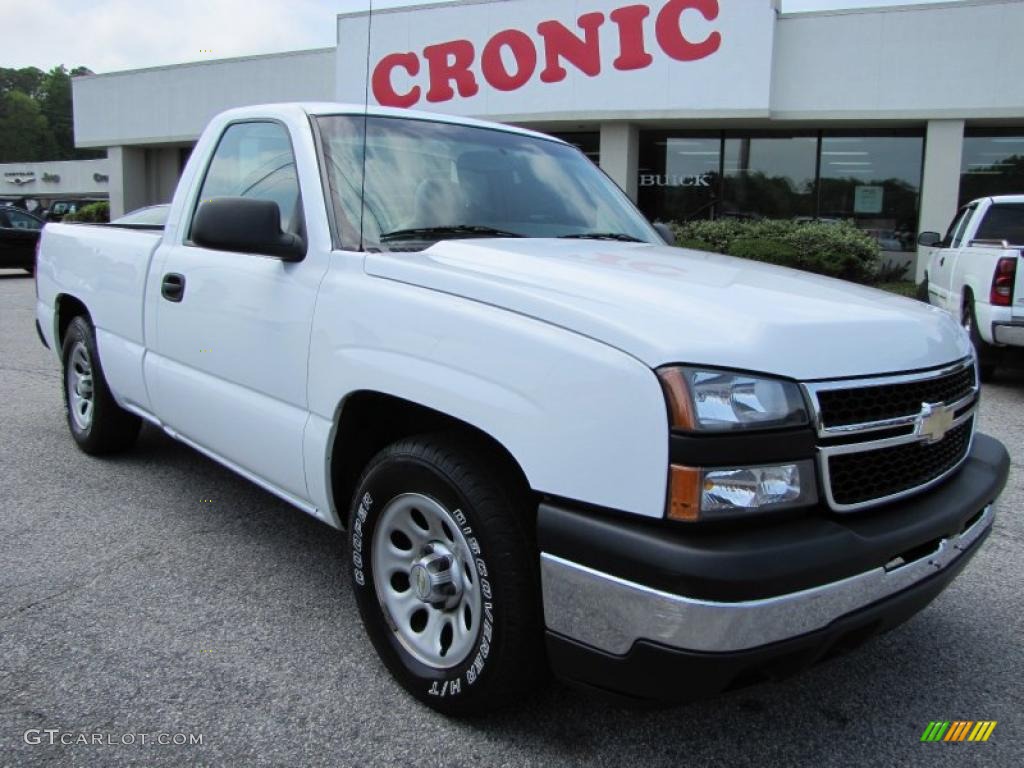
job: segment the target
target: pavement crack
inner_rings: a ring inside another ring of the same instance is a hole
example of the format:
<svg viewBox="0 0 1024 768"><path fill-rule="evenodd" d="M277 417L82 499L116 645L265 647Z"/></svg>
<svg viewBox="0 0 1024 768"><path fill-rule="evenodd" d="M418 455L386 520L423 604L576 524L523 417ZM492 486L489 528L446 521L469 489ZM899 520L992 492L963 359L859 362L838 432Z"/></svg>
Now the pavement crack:
<svg viewBox="0 0 1024 768"><path fill-rule="evenodd" d="M114 572L124 565L144 558L154 553L154 550L147 549L113 563L85 581L80 583L70 585L58 591L27 603L18 607L9 613L0 616L0 621L5 621L28 611L37 606L59 599L65 595L87 589L97 582L101 578Z"/></svg>

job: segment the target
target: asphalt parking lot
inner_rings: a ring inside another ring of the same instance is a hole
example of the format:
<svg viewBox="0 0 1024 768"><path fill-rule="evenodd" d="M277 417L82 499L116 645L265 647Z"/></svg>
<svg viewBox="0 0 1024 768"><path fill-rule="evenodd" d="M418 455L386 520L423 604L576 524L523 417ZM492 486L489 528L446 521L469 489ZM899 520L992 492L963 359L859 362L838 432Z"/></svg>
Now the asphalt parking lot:
<svg viewBox="0 0 1024 768"><path fill-rule="evenodd" d="M700 704L670 710L638 711L614 708L556 684L521 709L476 722L449 721L419 706L392 682L363 635L342 559L343 537L152 428L145 428L135 452L115 459L95 460L77 451L64 424L57 362L39 343L33 327L33 283L21 273L0 271L0 707L0 766L217 765L672 766L1019 765L1024 763L1024 522L1024 371L1007 372L984 392L981 428L1007 443L1015 462L993 536L958 581L912 622L856 651L786 682L750 688ZM930 720L998 720L992 739L986 744L921 744L919 738ZM25 743L29 729L115 736L134 734L136 744L51 746ZM201 746L154 745L157 734L202 736Z"/></svg>

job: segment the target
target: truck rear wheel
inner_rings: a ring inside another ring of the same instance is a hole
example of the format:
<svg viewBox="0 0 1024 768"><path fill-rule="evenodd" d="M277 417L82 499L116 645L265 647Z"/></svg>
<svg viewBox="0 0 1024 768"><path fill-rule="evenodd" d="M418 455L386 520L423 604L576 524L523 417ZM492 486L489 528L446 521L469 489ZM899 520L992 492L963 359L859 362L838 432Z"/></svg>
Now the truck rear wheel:
<svg viewBox="0 0 1024 768"><path fill-rule="evenodd" d="M479 713L508 705L533 688L545 674L537 552L526 531L526 511L496 465L481 458L486 452L458 435L440 434L403 440L386 448L371 461L361 479L349 517L349 539L355 596L367 633L389 671L412 695L435 710L452 715Z"/></svg>
<svg viewBox="0 0 1024 768"><path fill-rule="evenodd" d="M991 382L995 376L995 371L999 361L999 350L986 342L981 336L978 328L973 295L968 292L965 296L962 311L962 324L969 335L977 353L980 379L984 382Z"/></svg>
<svg viewBox="0 0 1024 768"><path fill-rule="evenodd" d="M140 418L120 408L114 399L105 380L96 344L94 329L86 318L79 316L70 321L61 349L64 368L64 389L66 413L71 434L80 448L89 455L100 455L126 450L134 444L141 426Z"/></svg>

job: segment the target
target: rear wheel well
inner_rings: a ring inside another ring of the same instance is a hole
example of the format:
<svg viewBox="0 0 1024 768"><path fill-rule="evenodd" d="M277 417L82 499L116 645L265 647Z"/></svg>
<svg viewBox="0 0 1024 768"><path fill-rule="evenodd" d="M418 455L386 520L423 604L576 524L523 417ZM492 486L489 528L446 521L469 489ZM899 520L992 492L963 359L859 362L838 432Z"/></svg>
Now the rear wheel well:
<svg viewBox="0 0 1024 768"><path fill-rule="evenodd" d="M73 296L62 294L56 299L56 347L59 351L62 347L65 335L70 324L75 317L82 316L91 321L91 316L83 303Z"/></svg>
<svg viewBox="0 0 1024 768"><path fill-rule="evenodd" d="M421 434L444 432L457 433L473 441L490 468L500 474L500 481L524 500L523 508L535 513L536 507L527 478L518 462L502 444L486 433L465 422L414 402L372 391L362 391L350 395L343 404L333 442L330 456L331 486L335 509L342 524L347 526L348 514L359 479L370 460L385 447L399 440Z"/></svg>

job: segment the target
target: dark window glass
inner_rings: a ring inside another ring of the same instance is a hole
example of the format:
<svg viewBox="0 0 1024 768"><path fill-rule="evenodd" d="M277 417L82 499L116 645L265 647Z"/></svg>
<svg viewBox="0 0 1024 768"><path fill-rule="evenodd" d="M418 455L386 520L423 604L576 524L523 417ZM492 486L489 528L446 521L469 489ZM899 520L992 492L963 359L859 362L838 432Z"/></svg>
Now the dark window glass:
<svg viewBox="0 0 1024 768"><path fill-rule="evenodd" d="M662 221L681 221L712 218L720 187L721 139L720 135L710 136L672 134L664 132L641 132L640 166L638 190L640 207L650 219Z"/></svg>
<svg viewBox="0 0 1024 768"><path fill-rule="evenodd" d="M965 209L962 216L953 231L950 246L954 248L960 247L967 227L977 207L976 205L971 205Z"/></svg>
<svg viewBox="0 0 1024 768"><path fill-rule="evenodd" d="M815 136L779 137L778 136L729 138L725 140L723 199L717 215L744 218L773 218L792 219L815 216L815 188L818 140Z"/></svg>
<svg viewBox="0 0 1024 768"><path fill-rule="evenodd" d="M1024 245L1024 204L1000 204L991 207L985 216L976 235L977 240L989 240L1004 241L1014 245Z"/></svg>
<svg viewBox="0 0 1024 768"><path fill-rule="evenodd" d="M596 165L600 165L600 132L566 132L564 133L551 133L552 136L573 145L579 149Z"/></svg>
<svg viewBox="0 0 1024 768"><path fill-rule="evenodd" d="M974 208L963 207L957 214L952 221L946 234L941 244L945 247L950 247L954 241L957 233L962 227Z"/></svg>
<svg viewBox="0 0 1024 768"><path fill-rule="evenodd" d="M297 223L292 221L300 197L293 152L286 129L281 124L265 122L232 124L225 132L215 152L201 190L200 201L224 197L248 197L275 201L281 210L282 230L295 231Z"/></svg>
<svg viewBox="0 0 1024 768"><path fill-rule="evenodd" d="M1024 193L1024 128L1008 130L982 129L968 130L964 140L961 171L960 198L961 205L982 197Z"/></svg>
<svg viewBox="0 0 1024 768"><path fill-rule="evenodd" d="M704 134L674 131L643 131L640 136L639 207L650 219L679 221L724 217L851 221L877 238L883 250L912 250L918 219L924 139L920 131L899 131L882 133L833 133L781 134L765 132Z"/></svg>
<svg viewBox="0 0 1024 768"><path fill-rule="evenodd" d="M31 230L38 230L42 228L42 223L33 217L15 210L11 209L5 212L9 221L8 227L16 229Z"/></svg>
<svg viewBox="0 0 1024 768"><path fill-rule="evenodd" d="M918 218L920 191L923 168L923 152L924 140L922 136L884 136L826 135L822 138L819 218L825 219L850 220L874 237L883 251L908 251L916 249L915 240Z"/></svg>

